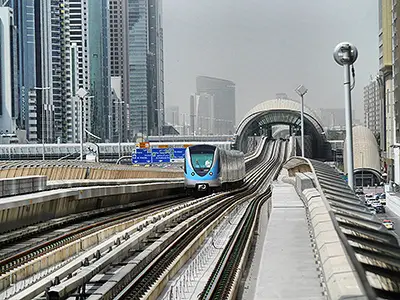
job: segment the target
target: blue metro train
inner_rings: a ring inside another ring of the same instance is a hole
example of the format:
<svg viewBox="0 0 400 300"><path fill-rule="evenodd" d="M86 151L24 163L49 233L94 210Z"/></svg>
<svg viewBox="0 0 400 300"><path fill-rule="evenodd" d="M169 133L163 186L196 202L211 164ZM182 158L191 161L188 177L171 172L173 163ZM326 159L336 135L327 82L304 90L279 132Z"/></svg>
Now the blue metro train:
<svg viewBox="0 0 400 300"><path fill-rule="evenodd" d="M197 194L208 194L215 191L226 190L242 184L245 177L245 162L243 153L235 150L224 150L212 145L195 145L187 148L186 147L184 164L185 184L185 189L190 193Z"/></svg>

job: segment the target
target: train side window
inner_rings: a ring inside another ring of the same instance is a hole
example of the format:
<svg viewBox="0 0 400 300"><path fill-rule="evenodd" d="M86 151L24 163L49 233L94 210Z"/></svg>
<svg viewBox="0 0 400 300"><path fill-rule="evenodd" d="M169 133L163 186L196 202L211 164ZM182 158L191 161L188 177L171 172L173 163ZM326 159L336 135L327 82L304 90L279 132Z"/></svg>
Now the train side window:
<svg viewBox="0 0 400 300"><path fill-rule="evenodd" d="M184 159L184 173L187 174L186 161L186 159Z"/></svg>

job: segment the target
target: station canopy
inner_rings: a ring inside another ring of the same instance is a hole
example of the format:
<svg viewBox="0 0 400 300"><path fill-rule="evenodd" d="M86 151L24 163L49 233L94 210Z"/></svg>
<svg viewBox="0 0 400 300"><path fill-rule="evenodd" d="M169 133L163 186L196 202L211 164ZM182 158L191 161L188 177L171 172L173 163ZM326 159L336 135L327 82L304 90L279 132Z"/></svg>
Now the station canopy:
<svg viewBox="0 0 400 300"><path fill-rule="evenodd" d="M290 99L273 99L261 103L252 108L244 117L237 127L236 136L236 146L239 150L243 151L247 148L248 138L257 135L266 135L273 126L278 125L287 125L290 129L290 133L295 135L300 136L301 118L301 103ZM314 111L308 107L304 106L304 115L305 135L307 139L307 145L309 148L310 157L315 158L321 158L325 157L327 143L325 133L323 129L322 123Z"/></svg>

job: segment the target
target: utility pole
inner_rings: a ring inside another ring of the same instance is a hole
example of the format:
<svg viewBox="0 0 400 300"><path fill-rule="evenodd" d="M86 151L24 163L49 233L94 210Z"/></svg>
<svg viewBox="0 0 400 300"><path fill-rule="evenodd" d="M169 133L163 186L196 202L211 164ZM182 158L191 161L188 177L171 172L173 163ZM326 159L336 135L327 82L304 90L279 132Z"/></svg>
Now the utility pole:
<svg viewBox="0 0 400 300"><path fill-rule="evenodd" d="M45 108L45 104L43 100L44 98L42 94L42 101L41 110L42 118L41 116L42 122L42 159L44 162L45 158ZM42 90L42 91L51 89L51 87L34 87L35 90ZM37 97L36 98L37 100Z"/></svg>
<svg viewBox="0 0 400 300"><path fill-rule="evenodd" d="M356 47L351 44L347 42L342 42L335 47L333 55L334 59L339 65L343 66L344 72L345 112L346 120L346 146L347 162L348 184L352 190L354 188L354 168L353 145L352 120L351 90L350 77L350 65L353 65L357 59L358 55L358 51Z"/></svg>
<svg viewBox="0 0 400 300"><path fill-rule="evenodd" d="M305 157L304 142L304 96L307 92L309 90L302 85L301 85L297 87L295 91L301 98L301 145L302 157Z"/></svg>
<svg viewBox="0 0 400 300"><path fill-rule="evenodd" d="M83 161L83 142L84 132L83 134L84 128L84 119L83 106L83 102L84 98L88 95L88 93L85 89L81 88L77 91L76 95L79 97L80 101L80 123L79 121L80 127L80 161Z"/></svg>

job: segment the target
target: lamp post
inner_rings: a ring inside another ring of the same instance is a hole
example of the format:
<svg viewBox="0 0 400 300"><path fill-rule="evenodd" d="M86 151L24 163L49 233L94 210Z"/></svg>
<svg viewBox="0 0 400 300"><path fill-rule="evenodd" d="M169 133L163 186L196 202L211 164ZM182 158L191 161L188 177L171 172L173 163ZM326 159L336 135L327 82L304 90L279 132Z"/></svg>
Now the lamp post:
<svg viewBox="0 0 400 300"><path fill-rule="evenodd" d="M295 91L301 98L301 145L302 157L306 156L305 155L304 146L304 96L307 92L309 90L302 85L301 85L297 87Z"/></svg>
<svg viewBox="0 0 400 300"><path fill-rule="evenodd" d="M335 62L344 67L344 80L345 102L346 128L346 140L347 148L346 146L347 162L348 184L352 190L354 187L354 166L353 147L352 124L352 115L351 96L350 73L350 65L353 65L356 60L358 56L358 52L357 48L353 45L347 42L342 42L335 47L333 55Z"/></svg>
<svg viewBox="0 0 400 300"><path fill-rule="evenodd" d="M364 166L363 161L363 152L360 152L361 156L362 163L361 161L362 169L362 173L361 171L362 175L362 191L364 186L363 174L363 170Z"/></svg>
<svg viewBox="0 0 400 300"><path fill-rule="evenodd" d="M45 121L44 112L44 101L43 101L42 102L41 108L42 114L41 112L42 116L42 159L44 162L45 158L45 139L44 141L45 132L44 119ZM34 87L35 90L49 90L52 88L50 87ZM43 97L42 95L42 101L43 99Z"/></svg>
<svg viewBox="0 0 400 300"><path fill-rule="evenodd" d="M80 111L80 124L79 122L80 128L80 161L83 161L83 135L84 127L83 116L84 118L83 109L83 102L84 98L88 95L88 93L85 89L81 88L77 91L76 95L80 98L80 103L79 107Z"/></svg>
<svg viewBox="0 0 400 300"><path fill-rule="evenodd" d="M118 137L118 145L119 159L121 156L121 149L122 131L122 105L126 102L122 101L116 101L113 103L118 104L119 104L119 110L118 115L119 113L118 132L119 130Z"/></svg>

